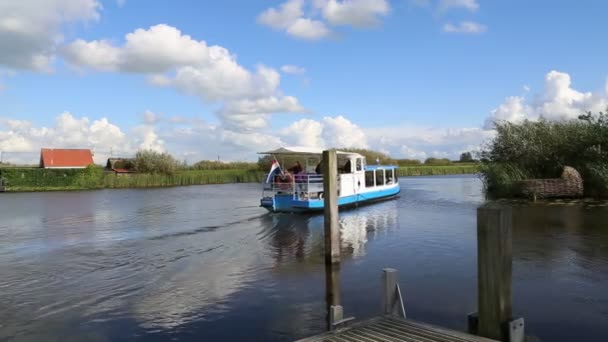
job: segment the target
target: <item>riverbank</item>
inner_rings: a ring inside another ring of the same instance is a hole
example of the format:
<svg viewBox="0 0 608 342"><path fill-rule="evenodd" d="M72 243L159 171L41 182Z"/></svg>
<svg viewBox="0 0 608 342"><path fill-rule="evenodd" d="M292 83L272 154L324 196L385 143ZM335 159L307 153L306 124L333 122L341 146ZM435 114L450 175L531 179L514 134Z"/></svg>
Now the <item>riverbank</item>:
<svg viewBox="0 0 608 342"><path fill-rule="evenodd" d="M186 170L176 172L172 175L154 174L117 174L113 172L105 172L98 168L76 169L51 169L29 168L0 168L0 179L4 179L6 186L5 192L57 191L103 189L124 188L141 188L164 187L196 185L242 183L261 183L265 176L265 172L250 169L246 170L237 169L233 170ZM410 166L398 168L397 174L399 177L416 176L443 175L473 174L478 172L478 164L460 164L445 166Z"/></svg>

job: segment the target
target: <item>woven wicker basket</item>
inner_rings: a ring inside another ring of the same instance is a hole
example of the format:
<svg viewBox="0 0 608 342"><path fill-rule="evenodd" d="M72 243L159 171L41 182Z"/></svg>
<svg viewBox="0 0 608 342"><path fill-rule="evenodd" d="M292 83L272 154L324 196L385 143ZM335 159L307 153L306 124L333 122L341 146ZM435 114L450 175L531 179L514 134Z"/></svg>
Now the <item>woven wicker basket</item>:
<svg viewBox="0 0 608 342"><path fill-rule="evenodd" d="M572 167L566 166L564 169L560 178L550 179L533 179L516 182L521 195L528 197L540 198L579 197L583 197L583 181L578 171Z"/></svg>

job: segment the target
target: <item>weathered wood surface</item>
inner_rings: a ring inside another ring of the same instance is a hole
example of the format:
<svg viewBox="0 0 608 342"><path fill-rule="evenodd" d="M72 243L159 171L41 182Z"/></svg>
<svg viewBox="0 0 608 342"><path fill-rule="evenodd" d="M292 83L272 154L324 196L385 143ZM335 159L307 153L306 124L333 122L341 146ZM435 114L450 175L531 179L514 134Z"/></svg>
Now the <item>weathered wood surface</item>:
<svg viewBox="0 0 608 342"><path fill-rule="evenodd" d="M500 340L506 340L508 334L505 329L512 316L512 292L511 288L512 280L512 212L510 208L492 208L482 207L477 210L478 266L478 335Z"/></svg>
<svg viewBox="0 0 608 342"><path fill-rule="evenodd" d="M338 200L338 189L337 154L335 150L323 151L323 174L324 180L323 184L324 192L324 226L325 248L325 259L327 264L340 263L340 240L339 223Z"/></svg>
<svg viewBox="0 0 608 342"><path fill-rule="evenodd" d="M352 326L352 327L326 333L301 340L297 342L375 342L379 341L386 342L492 342L493 340L460 332L410 320L388 317L377 317L367 321L361 322Z"/></svg>

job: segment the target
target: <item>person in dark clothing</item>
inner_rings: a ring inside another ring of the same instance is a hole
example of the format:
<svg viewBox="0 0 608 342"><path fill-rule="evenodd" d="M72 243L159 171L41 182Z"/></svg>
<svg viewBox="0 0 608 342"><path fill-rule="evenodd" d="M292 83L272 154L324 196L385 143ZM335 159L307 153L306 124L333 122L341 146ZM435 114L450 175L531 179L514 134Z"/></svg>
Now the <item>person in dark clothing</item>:
<svg viewBox="0 0 608 342"><path fill-rule="evenodd" d="M289 167L288 171L295 175L296 174L300 173L303 171L303 167L301 165L300 161L296 161L294 165L290 168Z"/></svg>
<svg viewBox="0 0 608 342"><path fill-rule="evenodd" d="M315 170L316 174L321 174L322 172L322 161L317 164L319 165L317 165Z"/></svg>

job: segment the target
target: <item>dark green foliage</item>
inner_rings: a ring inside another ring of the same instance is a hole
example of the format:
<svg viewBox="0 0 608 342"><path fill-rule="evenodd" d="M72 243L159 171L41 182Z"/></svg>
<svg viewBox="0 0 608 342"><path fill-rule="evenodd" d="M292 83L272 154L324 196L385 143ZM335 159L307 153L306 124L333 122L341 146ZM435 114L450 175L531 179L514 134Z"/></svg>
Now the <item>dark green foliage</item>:
<svg viewBox="0 0 608 342"><path fill-rule="evenodd" d="M346 148L344 149L338 149L338 150L350 152L358 153L366 157L366 160L369 165L373 165L378 162L382 165L395 165L396 161L386 154L381 152L366 149L350 148Z"/></svg>
<svg viewBox="0 0 608 342"><path fill-rule="evenodd" d="M556 178L560 176L564 166L571 166L578 170L583 178L586 195L597 196L607 193L608 170L605 166L608 162L608 119L604 113L593 114L588 113L575 120L557 122L544 120L534 121L525 121L519 124L504 122L496 124L497 136L480 154L482 175L488 192L492 196L507 197L515 195L515 182L525 179L536 178Z"/></svg>
<svg viewBox="0 0 608 342"><path fill-rule="evenodd" d="M436 158L430 157L432 158L427 158L424 163L425 165L444 166L451 165L452 163L449 159L445 158Z"/></svg>
<svg viewBox="0 0 608 342"><path fill-rule="evenodd" d="M144 150L142 151L138 151L135 158L135 169L137 172L144 173L172 175L179 169L181 164L172 156L167 153L162 153L151 150Z"/></svg>
<svg viewBox="0 0 608 342"><path fill-rule="evenodd" d="M395 162L396 165L401 166L405 166L420 165L421 163L421 161L417 159L396 159Z"/></svg>
<svg viewBox="0 0 608 342"><path fill-rule="evenodd" d="M474 162L474 160L472 156L471 152L465 152L460 155L459 162L463 162L467 163Z"/></svg>
<svg viewBox="0 0 608 342"><path fill-rule="evenodd" d="M189 169L198 170L249 170L258 169L258 163L244 162L226 162L214 161L202 160L192 165Z"/></svg>
<svg viewBox="0 0 608 342"><path fill-rule="evenodd" d="M417 176L440 175L468 174L474 174L479 172L479 165L475 164L457 164L459 165L441 166L429 166L423 165L417 166L399 167L397 170L397 175L402 177L405 176Z"/></svg>

